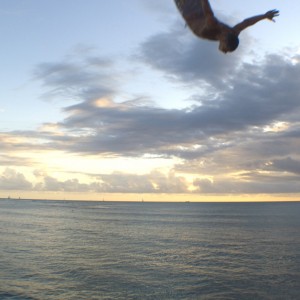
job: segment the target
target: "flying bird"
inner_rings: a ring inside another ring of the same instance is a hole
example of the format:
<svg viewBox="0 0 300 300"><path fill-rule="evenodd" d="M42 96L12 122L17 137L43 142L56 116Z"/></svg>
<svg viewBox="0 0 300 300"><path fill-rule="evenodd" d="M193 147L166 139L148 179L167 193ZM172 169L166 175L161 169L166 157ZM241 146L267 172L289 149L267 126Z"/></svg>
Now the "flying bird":
<svg viewBox="0 0 300 300"><path fill-rule="evenodd" d="M259 21L266 19L275 22L274 18L279 16L279 11L275 9L269 11L264 14L255 16L248 18L232 27L220 21L216 18L208 0L174 0L179 10L187 25L192 31L196 35L201 38L214 41L219 41L219 50L223 52L223 53L232 52L237 49L239 43L239 39L238 37L241 32L248 27L253 25Z"/></svg>

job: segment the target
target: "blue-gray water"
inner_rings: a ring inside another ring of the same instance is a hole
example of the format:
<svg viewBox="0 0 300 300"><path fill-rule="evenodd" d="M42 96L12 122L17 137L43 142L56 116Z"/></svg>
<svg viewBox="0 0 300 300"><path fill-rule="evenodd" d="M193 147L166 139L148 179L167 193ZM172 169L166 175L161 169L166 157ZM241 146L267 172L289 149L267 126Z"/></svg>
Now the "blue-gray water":
<svg viewBox="0 0 300 300"><path fill-rule="evenodd" d="M154 203L68 202L0 200L0 299L32 300L37 299L211 299L300 299L300 203L245 203L241 204L199 203Z"/></svg>

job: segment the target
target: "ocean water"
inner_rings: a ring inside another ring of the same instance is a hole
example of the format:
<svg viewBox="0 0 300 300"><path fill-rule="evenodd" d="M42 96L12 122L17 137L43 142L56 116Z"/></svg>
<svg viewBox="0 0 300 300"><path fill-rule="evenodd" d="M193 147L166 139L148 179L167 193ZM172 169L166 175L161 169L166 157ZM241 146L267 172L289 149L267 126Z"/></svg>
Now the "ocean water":
<svg viewBox="0 0 300 300"><path fill-rule="evenodd" d="M172 299L300 299L300 203L158 203L35 201L18 200L0 200L0 299L32 300L37 299Z"/></svg>

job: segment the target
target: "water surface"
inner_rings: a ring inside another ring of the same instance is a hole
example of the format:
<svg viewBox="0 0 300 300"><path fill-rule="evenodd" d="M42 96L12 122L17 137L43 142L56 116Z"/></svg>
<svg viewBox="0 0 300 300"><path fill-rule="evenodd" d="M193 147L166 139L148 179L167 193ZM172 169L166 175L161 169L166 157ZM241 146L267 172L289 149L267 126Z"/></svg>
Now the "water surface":
<svg viewBox="0 0 300 300"><path fill-rule="evenodd" d="M0 200L0 299L32 300L37 299L223 299L299 299L300 291L300 203L141 203L119 202L88 202Z"/></svg>

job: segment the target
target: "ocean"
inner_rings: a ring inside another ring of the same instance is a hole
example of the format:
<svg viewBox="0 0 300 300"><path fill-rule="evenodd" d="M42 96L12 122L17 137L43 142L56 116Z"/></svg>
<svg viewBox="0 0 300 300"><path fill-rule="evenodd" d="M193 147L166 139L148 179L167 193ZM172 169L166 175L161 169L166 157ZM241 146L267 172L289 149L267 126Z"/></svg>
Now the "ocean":
<svg viewBox="0 0 300 300"><path fill-rule="evenodd" d="M300 299L300 203L165 203L42 201L18 200L0 200L0 299L29 300L60 299L64 300L97 299L240 299Z"/></svg>

